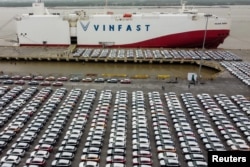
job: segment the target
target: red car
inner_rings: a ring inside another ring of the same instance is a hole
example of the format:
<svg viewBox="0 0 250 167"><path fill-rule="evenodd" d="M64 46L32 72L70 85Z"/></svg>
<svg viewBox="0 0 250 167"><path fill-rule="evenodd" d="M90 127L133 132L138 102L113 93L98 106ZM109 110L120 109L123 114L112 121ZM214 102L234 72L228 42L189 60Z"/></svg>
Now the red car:
<svg viewBox="0 0 250 167"><path fill-rule="evenodd" d="M63 83L61 82L56 82L52 83L52 86L63 86Z"/></svg>
<svg viewBox="0 0 250 167"><path fill-rule="evenodd" d="M38 76L34 77L34 80L40 80L38 81L44 80L44 77L42 76Z"/></svg>
<svg viewBox="0 0 250 167"><path fill-rule="evenodd" d="M39 150L43 150L51 152L53 151L53 146L48 144L38 144L40 145L36 145L35 149L36 151Z"/></svg>
<svg viewBox="0 0 250 167"><path fill-rule="evenodd" d="M43 86L50 86L52 84L48 81L43 81L45 82L41 82L40 85Z"/></svg>
<svg viewBox="0 0 250 167"><path fill-rule="evenodd" d="M19 81L15 81L14 84L19 85L24 85L25 83L25 81L23 80L17 80Z"/></svg>
<svg viewBox="0 0 250 167"><path fill-rule="evenodd" d="M13 80L18 80L22 78L20 75L15 75L10 78Z"/></svg>
<svg viewBox="0 0 250 167"><path fill-rule="evenodd" d="M150 158L145 157L141 157L139 158L133 158L133 165L152 165L152 159Z"/></svg>
<svg viewBox="0 0 250 167"><path fill-rule="evenodd" d="M32 158L28 158L26 161L26 165L33 165L46 166L46 160L43 158L36 157Z"/></svg>
<svg viewBox="0 0 250 167"><path fill-rule="evenodd" d="M125 156L119 155L116 155L112 156L108 156L106 159L107 163L114 163L118 162L121 163L125 163L126 161L126 160Z"/></svg>
<svg viewBox="0 0 250 167"><path fill-rule="evenodd" d="M129 79L122 79L120 82L120 83L125 84L131 84L131 80Z"/></svg>

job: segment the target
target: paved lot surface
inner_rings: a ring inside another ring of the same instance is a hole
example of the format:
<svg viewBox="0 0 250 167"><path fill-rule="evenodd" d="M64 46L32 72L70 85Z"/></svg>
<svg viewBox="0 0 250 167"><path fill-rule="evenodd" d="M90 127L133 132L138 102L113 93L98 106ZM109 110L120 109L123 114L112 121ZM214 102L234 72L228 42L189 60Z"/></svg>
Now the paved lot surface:
<svg viewBox="0 0 250 167"><path fill-rule="evenodd" d="M51 164L55 157L54 156L62 141L80 103L86 90L93 89L97 90L97 94L86 125L83 131L83 135L80 140L78 147L72 166L78 166L80 159L88 134L98 101L100 95L102 90L112 90L112 96L110 112L109 113L107 126L103 142L104 144L102 148L101 155L100 166L104 166L106 164L107 150L107 146L109 138L111 124L114 107L115 94L121 90L126 90L128 93L127 139L127 147L126 162L127 166L132 166L132 142L131 138L132 130L131 132L132 115L131 111L132 107L132 92L138 91L142 91L145 98L146 114L149 132L151 149L152 153L153 166L159 166L159 161L157 157L157 153L152 120L150 109L148 93L151 92L159 92L162 101L164 106L164 111L168 118L172 118L171 117L164 93L171 92L175 92L181 104L182 109L185 113L188 113L181 100L180 94L188 92L192 93L195 96L201 93L209 93L211 96L222 93L228 96L241 94L242 95L249 99L250 89L240 81L227 74L229 77L226 78L220 77L212 81L208 81L204 84L197 84L188 86L188 82L184 80L181 80L177 83L166 83L166 81L160 80L152 80L148 79L142 80L134 80L132 84L124 85L126 84L96 83L79 83L65 82L64 87L68 90L57 108L50 117L34 142L33 142L23 158L19 166L23 166L40 139L45 132L61 106L69 94L70 91L76 88L80 88L82 92L77 101L76 105L67 122L60 137L55 144L55 148L51 155L47 161L47 164ZM169 125L172 137L176 146L176 151L179 157L179 161L181 162L181 166L187 166L182 152L172 120L169 119ZM36 115L40 112L41 108L45 105L46 101L44 101L37 111L16 136L11 141L1 154L2 158L15 142L28 126ZM193 130L204 155L206 157L207 153L203 144L200 139L196 130L188 114L186 114L187 118ZM12 117L1 129L1 133L13 119L25 106L28 102ZM206 114L214 130L218 133L218 130L207 114ZM242 133L237 129L241 135L243 140L247 141L248 146L250 143ZM49 99L58 88L52 87L52 94L48 97ZM229 148L224 141L222 136L220 136L226 149L229 150ZM204 112L206 111L196 97L198 103ZM39 92L44 87L38 86ZM24 86L25 90L31 86ZM162 88L164 85L164 91ZM231 122L230 118L228 118Z"/></svg>
<svg viewBox="0 0 250 167"><path fill-rule="evenodd" d="M81 160L82 151L86 143L87 138L92 125L91 124L97 108L99 99L103 90L111 90L112 97L110 101L110 106L107 122L106 129L103 140L103 145L101 152L100 166L104 167L106 163L107 151L111 130L111 123L113 118L115 107L115 98L117 91L126 90L128 95L127 112L126 165L128 167L132 166L132 124L133 92L142 91L144 99L149 137L152 155L153 166L158 167L160 163L157 153L155 134L152 111L149 94L148 93L158 92L163 105L164 113L168 119L168 124L171 136L174 142L179 161L183 167L187 166L181 147L176 128L175 129L173 117L171 114L171 109L169 105L169 101L166 97L166 93L174 92L184 113L186 119L190 126L202 152L206 159L207 152L190 115L182 99L181 94L186 93L191 93L195 98L195 100L201 109L209 123L218 136L226 150L231 150L224 137L220 132L204 106L198 98L198 95L205 93L210 95L219 109L221 109L227 119L235 128L241 139L245 141L248 146L250 146L250 142L249 141L241 129L236 126L236 124L223 107L217 102L213 95L224 94L228 97L235 95L243 95L246 99L250 100L250 88L234 77L227 71L223 71L215 80L208 80L201 84L190 84L185 80L178 79L178 83L167 83L166 80L142 79L132 80L132 84L122 84L100 83L64 82L64 87L67 91L62 97L61 101L53 112L40 132L29 148L19 164L20 167L24 165L30 154L35 148L56 115L66 102L72 91L77 90L81 92L78 97L71 113L64 126L59 138L54 146L54 150L46 161L48 167L55 158L55 155L64 138L69 127L75 116L77 109L80 105L87 90L95 89L97 94L94 100L93 105L86 123L84 127L83 134L80 139L75 156L72 167L78 166ZM56 91L57 91L61 88L51 87L51 92L47 98L42 102L37 111L33 114L31 118L2 151L0 155L1 159L7 152L25 130L31 123L34 118L41 113L43 108ZM38 91L18 109L18 110L0 129L1 133L13 121L16 116L22 112L22 111L39 92L46 87L37 86ZM250 116L245 113L239 105L234 102L233 103L248 120ZM20 93L16 98L12 99L10 103L1 110L1 114L21 95ZM244 60L249 61L249 52L245 51L241 53ZM23 89L26 90L32 86L23 85ZM11 85L11 89L17 86ZM4 86L2 83L0 87Z"/></svg>

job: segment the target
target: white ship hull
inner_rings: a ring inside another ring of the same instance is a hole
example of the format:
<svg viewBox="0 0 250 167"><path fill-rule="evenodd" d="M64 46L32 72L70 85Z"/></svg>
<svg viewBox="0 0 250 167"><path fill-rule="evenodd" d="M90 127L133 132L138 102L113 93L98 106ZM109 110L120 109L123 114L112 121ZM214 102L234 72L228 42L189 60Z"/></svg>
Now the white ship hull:
<svg viewBox="0 0 250 167"><path fill-rule="evenodd" d="M223 43L224 39L229 35L230 29L230 22L226 19L211 15L208 19L204 13L190 12L182 12L173 14L165 13L146 13L124 14L101 14L87 15L84 13L73 14L65 16L40 13L31 15L29 14L23 15L17 19L17 32L20 46L35 46L39 45L54 46L67 46L73 44L80 46L98 47L102 46L115 47L152 47L193 48L202 47L205 32L206 30L206 35L205 48L216 48L219 44Z"/></svg>

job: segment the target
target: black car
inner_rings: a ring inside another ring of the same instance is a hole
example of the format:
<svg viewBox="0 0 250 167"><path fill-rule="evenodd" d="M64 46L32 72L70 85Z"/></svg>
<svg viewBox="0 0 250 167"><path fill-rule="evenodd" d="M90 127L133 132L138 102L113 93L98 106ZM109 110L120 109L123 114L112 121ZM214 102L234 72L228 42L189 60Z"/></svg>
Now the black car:
<svg viewBox="0 0 250 167"><path fill-rule="evenodd" d="M43 138L45 139L40 139L39 142L39 144L44 144L55 145L56 144L56 140L52 138Z"/></svg>
<svg viewBox="0 0 250 167"><path fill-rule="evenodd" d="M8 142L12 140L12 136L11 135L3 134L4 135L0 135L0 141L3 141Z"/></svg>
<svg viewBox="0 0 250 167"><path fill-rule="evenodd" d="M5 131L0 133L0 136L4 134L7 135L12 136L10 137L15 137L16 136L16 132L11 130L7 130Z"/></svg>
<svg viewBox="0 0 250 167"><path fill-rule="evenodd" d="M6 84L14 84L14 81L12 80L5 80L1 83Z"/></svg>
<svg viewBox="0 0 250 167"><path fill-rule="evenodd" d="M71 139L65 140L66 139L63 140L61 145L63 146L66 145L70 145L77 146L79 143L79 141L75 139Z"/></svg>
<svg viewBox="0 0 250 167"><path fill-rule="evenodd" d="M30 136L22 136L18 138L17 141L18 142L22 142L31 144L34 140L34 138Z"/></svg>
<svg viewBox="0 0 250 167"><path fill-rule="evenodd" d="M0 127L4 126L5 122L4 124L4 121L0 120Z"/></svg>
<svg viewBox="0 0 250 167"><path fill-rule="evenodd" d="M59 135L55 133L46 133L48 134L44 134L42 137L42 139L48 138L52 138L56 140L59 138Z"/></svg>
<svg viewBox="0 0 250 167"><path fill-rule="evenodd" d="M83 154L87 154L92 153L100 154L101 150L100 148L96 147L87 147L89 148L85 147L82 151Z"/></svg>
<svg viewBox="0 0 250 167"><path fill-rule="evenodd" d="M14 148L18 148L26 150L28 150L30 146L30 144L21 142L19 143L17 143L13 144L11 148L14 149Z"/></svg>
<svg viewBox="0 0 250 167"><path fill-rule="evenodd" d="M4 74L6 75L2 75L1 74L0 79L9 79L10 77L11 76Z"/></svg>
<svg viewBox="0 0 250 167"><path fill-rule="evenodd" d="M0 149L4 149L7 145L7 142L5 141L0 141Z"/></svg>

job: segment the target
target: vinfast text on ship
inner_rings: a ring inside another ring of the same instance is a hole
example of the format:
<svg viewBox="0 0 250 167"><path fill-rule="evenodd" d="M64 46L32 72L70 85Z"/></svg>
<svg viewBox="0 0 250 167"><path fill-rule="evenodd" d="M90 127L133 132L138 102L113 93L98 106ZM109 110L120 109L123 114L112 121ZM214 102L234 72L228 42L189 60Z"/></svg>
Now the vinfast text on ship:
<svg viewBox="0 0 250 167"><path fill-rule="evenodd" d="M84 31L87 31L90 27L92 28L96 31L128 31L126 32L131 31L145 31L145 32L149 31L150 26L149 24L141 25L133 25L127 24L129 25L116 24L118 25L110 24L105 25L107 24L98 25L100 24L94 24L91 26L90 22L85 23L81 22L80 22L82 27Z"/></svg>

